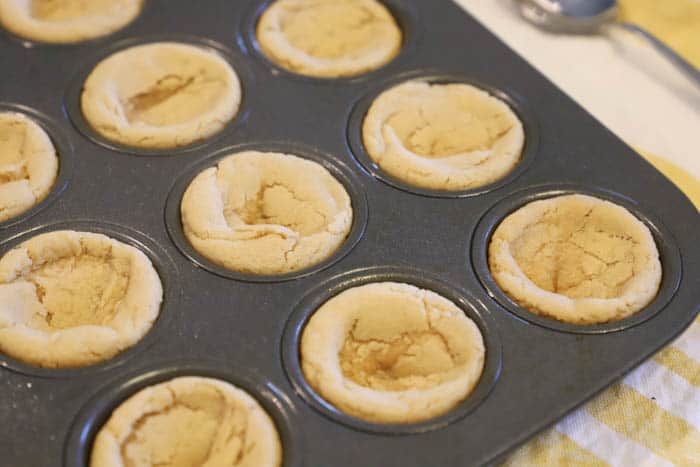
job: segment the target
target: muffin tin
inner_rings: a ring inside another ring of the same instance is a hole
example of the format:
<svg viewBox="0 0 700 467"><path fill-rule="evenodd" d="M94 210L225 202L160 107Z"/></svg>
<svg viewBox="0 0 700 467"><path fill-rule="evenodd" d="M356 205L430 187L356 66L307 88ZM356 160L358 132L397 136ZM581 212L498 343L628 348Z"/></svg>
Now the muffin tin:
<svg viewBox="0 0 700 467"><path fill-rule="evenodd" d="M286 466L460 466L492 463L609 385L676 337L697 316L700 300L700 251L695 243L700 221L696 208L671 183L452 2L385 1L406 33L404 49L388 66L363 76L334 80L296 76L273 65L256 48L252 25L268 1L209 0L196 5L183 0L149 0L141 16L130 26L110 36L76 45L52 46L0 36L3 75L0 92L3 109L19 104L49 132L60 154L59 184L44 202L21 217L0 225L0 255L34 232L67 228L103 232L141 248L153 260L166 289L160 317L149 335L129 351L103 364L79 369L37 369L0 355L0 462L8 466L86 466L92 439L112 408L141 387L178 375L213 375L243 387L262 403L276 422L282 438ZM329 407L302 379L296 350L299 334L315 306L344 288L374 280L398 280L433 289L452 299L481 327L487 346L485 375L473 394L453 411L437 419L417 425L379 425L360 422ZM632 211L650 227L660 249L665 274L660 294L648 309L621 323L591 327L567 325L532 316L509 301L494 284L484 258L489 236L498 221L528 200L569 192L588 193L618 202ZM241 147L288 151L322 162L348 187L355 209L355 222L349 241L336 255L317 267L286 277L260 277L223 273L197 257L184 245L177 211L182 190L198 169ZM455 195L411 189L389 179L367 161L357 129L371 96L408 77L475 83L507 99L525 123L527 143L523 164L499 184ZM244 94L243 112L223 133L185 150L150 152L104 144L85 127L76 106L82 80L97 58L124 45L168 38L214 47L231 60L240 76Z"/></svg>

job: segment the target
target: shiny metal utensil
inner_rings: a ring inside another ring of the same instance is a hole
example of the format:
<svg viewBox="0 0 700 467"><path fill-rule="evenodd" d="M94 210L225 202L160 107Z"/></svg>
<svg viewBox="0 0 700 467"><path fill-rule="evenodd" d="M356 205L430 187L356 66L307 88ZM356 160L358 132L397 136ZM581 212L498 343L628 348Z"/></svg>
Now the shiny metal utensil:
<svg viewBox="0 0 700 467"><path fill-rule="evenodd" d="M617 0L514 0L521 15L530 22L541 28L555 33L576 34L597 34L603 32L604 28L617 26L638 34L646 39L661 53L665 56L700 86L700 71L677 53L649 32L635 24L619 21Z"/></svg>

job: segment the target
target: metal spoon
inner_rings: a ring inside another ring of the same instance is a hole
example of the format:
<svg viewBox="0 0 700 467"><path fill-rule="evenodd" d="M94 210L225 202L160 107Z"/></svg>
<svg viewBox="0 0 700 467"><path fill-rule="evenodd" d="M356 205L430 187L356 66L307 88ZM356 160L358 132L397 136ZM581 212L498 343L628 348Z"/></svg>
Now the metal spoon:
<svg viewBox="0 0 700 467"><path fill-rule="evenodd" d="M635 24L618 21L618 9L617 0L516 0L521 15L530 22L544 29L557 33L588 34L597 34L602 32L604 28L615 25L638 34L648 40L653 46L693 80L700 85L700 71L669 47L649 32Z"/></svg>

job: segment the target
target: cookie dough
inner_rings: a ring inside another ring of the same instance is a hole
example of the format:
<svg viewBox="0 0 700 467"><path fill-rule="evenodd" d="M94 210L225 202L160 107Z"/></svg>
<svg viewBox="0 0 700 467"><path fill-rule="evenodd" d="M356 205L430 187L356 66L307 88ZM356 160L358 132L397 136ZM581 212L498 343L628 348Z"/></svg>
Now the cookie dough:
<svg viewBox="0 0 700 467"><path fill-rule="evenodd" d="M217 166L205 170L195 177L186 191L181 202L181 218L185 236L197 251L215 263L231 270L247 273L272 275L292 272L317 264L335 252L345 240L352 225L353 213L350 198L342 184L318 163L292 155L277 153L247 151L228 156L219 162Z"/></svg>
<svg viewBox="0 0 700 467"><path fill-rule="evenodd" d="M44 367L80 367L104 361L133 345L147 333L158 316L162 297L162 287L159 277L148 258L137 249L101 234L70 231L54 231L35 236L6 253L0 260L0 351L8 355L32 365Z"/></svg>
<svg viewBox="0 0 700 467"><path fill-rule="evenodd" d="M115 409L110 418L97 435L92 449L90 467L188 467L192 466L211 467L280 467L282 462L282 450L274 423L258 402L247 393L226 382L211 378L197 377L180 377L142 389Z"/></svg>
<svg viewBox="0 0 700 467"><path fill-rule="evenodd" d="M417 187L438 190L463 190L479 187L499 180L511 171L520 161L525 139L522 123L507 104L482 90L468 84L434 84L419 80L402 83L384 92L372 103L363 123L363 141L370 158L390 175Z"/></svg>
<svg viewBox="0 0 700 467"><path fill-rule="evenodd" d="M214 51L187 44L171 42L159 42L131 47L113 54L98 64L88 77L84 85L81 100L83 114L92 128L108 140L134 147L163 149L184 146L207 138L222 130L237 114L241 99L241 87L238 77L227 61Z"/></svg>
<svg viewBox="0 0 700 467"><path fill-rule="evenodd" d="M0 0L0 23L9 31L19 36L32 40L54 43L72 43L92 39L112 33L124 27L137 17L142 8L143 0Z"/></svg>
<svg viewBox="0 0 700 467"><path fill-rule="evenodd" d="M529 203L504 219L493 234L489 247L489 264L493 277L499 285L512 299L531 312L560 321L577 324L603 323L623 319L639 311L652 301L658 292L662 276L662 269L656 244L648 228L626 209L610 202L584 195L567 195Z"/></svg>
<svg viewBox="0 0 700 467"><path fill-rule="evenodd" d="M423 421L446 413L467 397L479 381L484 366L485 348L479 328L454 303L433 292L402 283L384 282L360 286L345 290L322 305L311 317L303 332L301 342L301 361L303 372L308 382L321 396L340 410L358 418L377 423L410 423Z"/></svg>
<svg viewBox="0 0 700 467"><path fill-rule="evenodd" d="M262 15L257 26L257 39L262 50L270 59L287 70L305 75L319 77L344 77L357 75L377 69L392 60L401 50L403 33L388 9L376 0L276 0Z"/></svg>
<svg viewBox="0 0 700 467"><path fill-rule="evenodd" d="M25 212L44 199L50 191L57 177L58 167L58 160L55 149L49 137L41 127L29 118L20 113L10 112L0 112L0 222L6 221Z"/></svg>

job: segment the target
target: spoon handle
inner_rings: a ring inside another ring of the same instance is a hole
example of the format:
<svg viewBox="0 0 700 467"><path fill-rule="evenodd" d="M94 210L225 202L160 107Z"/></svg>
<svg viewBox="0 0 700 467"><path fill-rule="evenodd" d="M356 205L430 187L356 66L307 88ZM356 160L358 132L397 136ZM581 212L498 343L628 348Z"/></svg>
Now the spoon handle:
<svg viewBox="0 0 700 467"><path fill-rule="evenodd" d="M680 69L689 77L696 82L696 84L700 85L700 71L676 52L648 31L634 24L625 22L622 22L618 25L645 38L660 52Z"/></svg>

